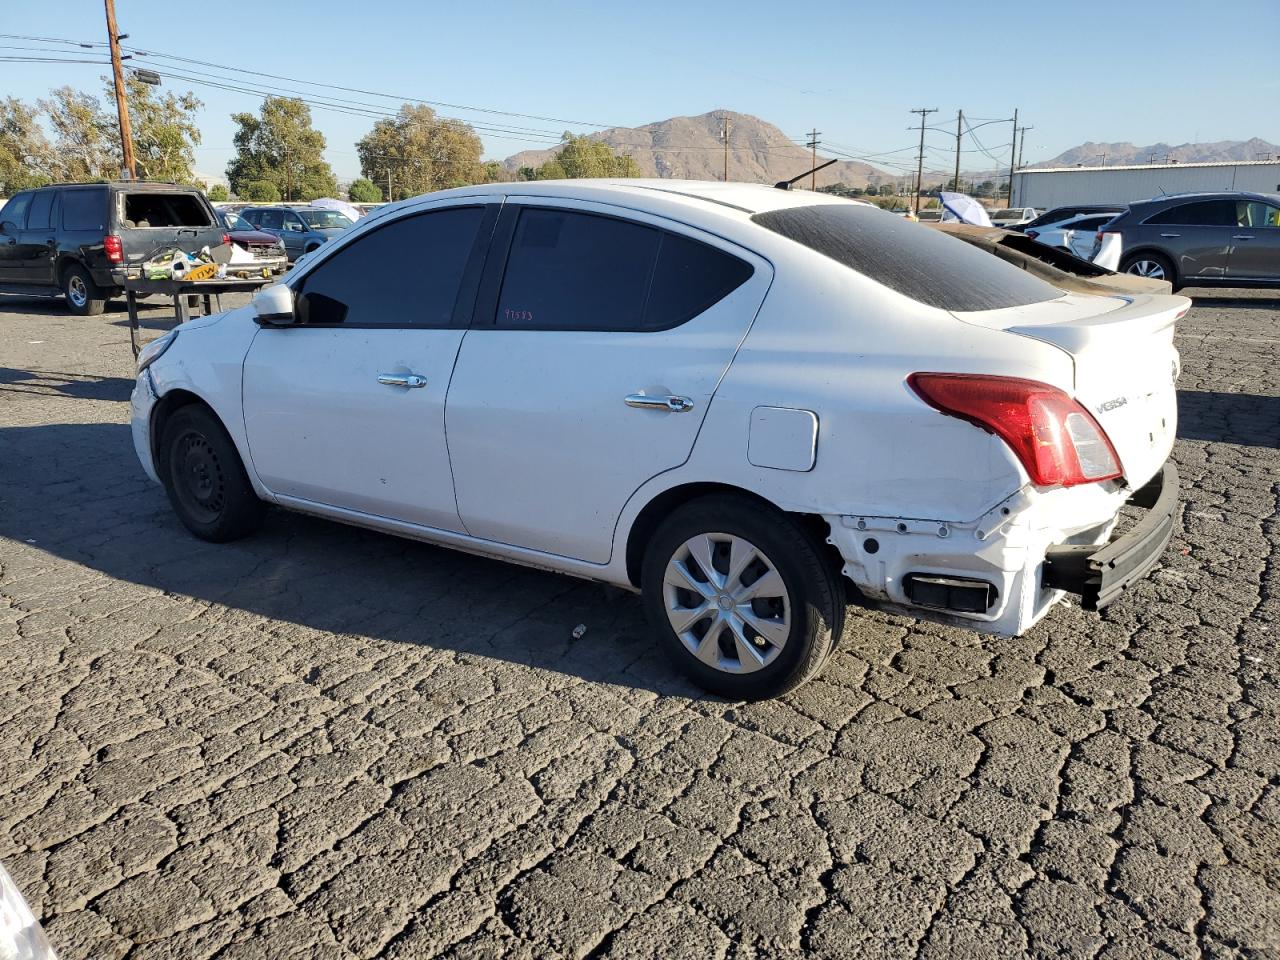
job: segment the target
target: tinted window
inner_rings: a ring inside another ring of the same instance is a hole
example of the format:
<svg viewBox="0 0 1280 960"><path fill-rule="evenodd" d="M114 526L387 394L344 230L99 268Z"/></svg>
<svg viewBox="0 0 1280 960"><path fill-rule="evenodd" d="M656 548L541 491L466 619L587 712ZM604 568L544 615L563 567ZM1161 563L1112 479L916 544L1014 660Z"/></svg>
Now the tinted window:
<svg viewBox="0 0 1280 960"><path fill-rule="evenodd" d="M29 206L32 197L32 193L20 193L11 198L0 210L0 222L10 223L20 229L25 226Z"/></svg>
<svg viewBox="0 0 1280 960"><path fill-rule="evenodd" d="M746 280L753 268L739 259L707 245L642 224L604 216L556 210L530 208L522 211L516 226L497 309L496 322L502 326L522 328L639 331L671 328L706 310Z"/></svg>
<svg viewBox="0 0 1280 960"><path fill-rule="evenodd" d="M241 210L239 215L249 223L255 225L261 220L261 212L253 208L246 208Z"/></svg>
<svg viewBox="0 0 1280 960"><path fill-rule="evenodd" d="M278 210L257 211L256 221L265 228L276 229L278 230L283 228L283 213Z"/></svg>
<svg viewBox="0 0 1280 960"><path fill-rule="evenodd" d="M1087 217L1066 225L1069 229L1076 230L1094 231L1107 222L1112 219L1112 215L1102 215L1104 216Z"/></svg>
<svg viewBox="0 0 1280 960"><path fill-rule="evenodd" d="M106 231L106 191L102 190L64 190L62 204L62 222L65 230L81 230Z"/></svg>
<svg viewBox="0 0 1280 960"><path fill-rule="evenodd" d="M930 306L957 311L987 310L1046 301L1062 296L1062 291L981 249L933 228L910 222L886 212L857 203L802 206L754 215L752 221L830 258L903 295Z"/></svg>
<svg viewBox="0 0 1280 960"><path fill-rule="evenodd" d="M1151 224L1232 226L1236 225L1236 217L1235 202L1227 200L1209 200L1177 205L1152 216L1144 222Z"/></svg>
<svg viewBox="0 0 1280 960"><path fill-rule="evenodd" d="M33 230L49 229L51 222L51 212L56 193L52 190L45 190L34 193L28 214L27 228Z"/></svg>
<svg viewBox="0 0 1280 960"><path fill-rule="evenodd" d="M484 211L479 206L438 211L396 220L369 233L335 253L304 278L299 299L299 319L301 323L361 326L451 326L464 269L471 254Z"/></svg>

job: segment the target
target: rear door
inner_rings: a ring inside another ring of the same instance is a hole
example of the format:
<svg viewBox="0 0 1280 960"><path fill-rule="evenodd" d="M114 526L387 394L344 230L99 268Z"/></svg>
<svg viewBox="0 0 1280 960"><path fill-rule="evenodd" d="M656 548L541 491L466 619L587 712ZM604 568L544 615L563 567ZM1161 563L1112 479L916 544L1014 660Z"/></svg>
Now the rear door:
<svg viewBox="0 0 1280 960"><path fill-rule="evenodd" d="M262 329L254 337L243 367L243 410L252 463L263 484L275 494L298 501L445 530L460 531L444 430L444 404L450 376L478 286L480 259L498 208L473 201L444 204L387 221L334 251L294 283L299 323L291 327Z"/></svg>
<svg viewBox="0 0 1280 960"><path fill-rule="evenodd" d="M1237 216L1237 228L1232 237L1232 250L1228 267L1228 275L1231 279L1280 281L1280 206L1258 200L1236 200Z"/></svg>
<svg viewBox="0 0 1280 960"><path fill-rule="evenodd" d="M609 561L615 524L628 498L643 482L686 461L717 385L754 318L773 276L769 263L733 245L677 223L604 204L524 197L508 199L490 255L475 320L460 350L447 401L447 426L459 511L467 532L477 537L595 563Z"/></svg>
<svg viewBox="0 0 1280 960"><path fill-rule="evenodd" d="M1173 260L1178 277L1188 284L1193 284L1196 279L1221 280L1226 277L1236 223L1235 201L1226 199L1196 201L1175 205L1148 218L1143 225L1140 241L1167 252ZM1135 247L1127 235L1125 241L1126 253Z"/></svg>

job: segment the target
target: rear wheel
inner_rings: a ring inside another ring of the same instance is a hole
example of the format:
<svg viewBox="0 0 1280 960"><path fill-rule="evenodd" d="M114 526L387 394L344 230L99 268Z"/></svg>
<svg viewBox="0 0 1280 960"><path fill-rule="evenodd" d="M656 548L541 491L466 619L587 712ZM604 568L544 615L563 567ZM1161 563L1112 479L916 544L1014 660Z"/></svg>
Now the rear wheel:
<svg viewBox="0 0 1280 960"><path fill-rule="evenodd" d="M678 509L659 526L647 548L642 569L642 589L647 616L671 657L697 684L714 693L735 700L753 700L779 696L803 684L822 670L842 627L845 609L837 574L813 538L788 516L741 497L715 497L694 501Z"/></svg>
<svg viewBox="0 0 1280 960"><path fill-rule="evenodd" d="M1167 258L1159 254L1147 252L1141 252L1125 258L1121 266L1121 272L1158 280L1165 280L1171 283L1176 283L1172 265Z"/></svg>
<svg viewBox="0 0 1280 960"><path fill-rule="evenodd" d="M107 298L105 292L95 283L87 270L79 264L70 264L63 272L62 286L68 307L73 314L84 316L103 314Z"/></svg>
<svg viewBox="0 0 1280 960"><path fill-rule="evenodd" d="M233 442L217 418L205 407L193 404L179 409L167 420L161 437L159 452L164 467L162 476L171 503L180 520L196 537L213 542L225 542L241 538L253 532L261 523L266 507L253 490Z"/></svg>

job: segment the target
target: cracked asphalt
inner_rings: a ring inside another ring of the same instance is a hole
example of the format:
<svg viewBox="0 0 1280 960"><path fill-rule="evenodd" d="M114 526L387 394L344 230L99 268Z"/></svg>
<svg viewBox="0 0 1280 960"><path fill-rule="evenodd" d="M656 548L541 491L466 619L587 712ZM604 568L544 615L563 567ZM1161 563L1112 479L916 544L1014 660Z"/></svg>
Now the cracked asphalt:
<svg viewBox="0 0 1280 960"><path fill-rule="evenodd" d="M1064 604L1022 639L997 638L858 611L823 677L780 701L742 706L703 697L672 671L648 638L637 599L601 587L281 512L250 540L218 547L191 539L135 462L127 425L132 369L122 311L77 319L37 300L0 299L0 854L63 958L143 958L714 957L1280 957L1280 707L1277 495L1280 491L1280 298L1238 292L1204 292L1180 327L1184 366L1177 460L1185 486L1177 537L1160 568L1101 618Z"/></svg>

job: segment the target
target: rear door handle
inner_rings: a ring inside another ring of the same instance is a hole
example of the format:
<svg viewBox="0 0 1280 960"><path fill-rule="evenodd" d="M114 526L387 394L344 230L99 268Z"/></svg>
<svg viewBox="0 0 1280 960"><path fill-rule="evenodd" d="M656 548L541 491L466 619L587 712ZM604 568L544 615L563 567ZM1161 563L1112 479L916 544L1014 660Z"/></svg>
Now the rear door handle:
<svg viewBox="0 0 1280 960"><path fill-rule="evenodd" d="M624 401L627 406L640 409L658 410L675 413L692 411L694 404L690 398L682 396L651 396L643 394L633 394L625 397Z"/></svg>
<svg viewBox="0 0 1280 960"><path fill-rule="evenodd" d="M1232 239L1241 240L1249 240L1254 239L1254 235L1234 235Z"/></svg>
<svg viewBox="0 0 1280 960"><path fill-rule="evenodd" d="M1163 238L1176 238L1180 237L1180 234L1176 233L1162 233L1159 235Z"/></svg>
<svg viewBox="0 0 1280 960"><path fill-rule="evenodd" d="M424 388L427 384L427 378L414 374L379 374L377 380L380 384L413 388Z"/></svg>

